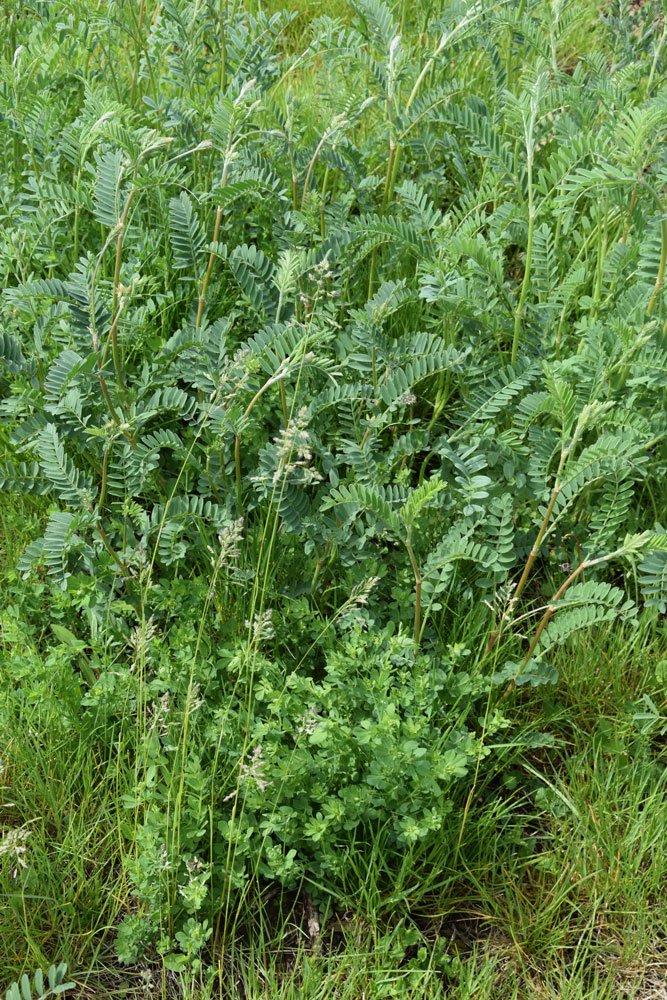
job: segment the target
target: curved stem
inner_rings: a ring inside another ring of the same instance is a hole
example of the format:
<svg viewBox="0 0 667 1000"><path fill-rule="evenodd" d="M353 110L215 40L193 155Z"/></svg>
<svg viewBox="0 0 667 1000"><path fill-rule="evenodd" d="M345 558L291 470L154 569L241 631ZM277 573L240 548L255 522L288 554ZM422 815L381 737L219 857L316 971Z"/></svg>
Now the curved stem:
<svg viewBox="0 0 667 1000"><path fill-rule="evenodd" d="M98 376L103 395L111 416L112 420L116 425L120 425L120 419L111 399L106 382L103 375L99 374ZM98 356L98 368L101 367Z"/></svg>
<svg viewBox="0 0 667 1000"><path fill-rule="evenodd" d="M524 670L537 646L544 630L553 614L557 609L558 602L572 583L588 569L592 567L609 561L615 557L623 554L624 550L620 549L593 559L583 561L567 578L558 590L550 602L539 624L530 646L521 663L518 671L505 692L506 696L516 684L516 680Z"/></svg>
<svg viewBox="0 0 667 1000"><path fill-rule="evenodd" d="M307 194L312 173L316 160L320 152L331 133L331 129L327 128L324 132L320 141L317 146L308 166L304 182L301 201L301 212L304 213Z"/></svg>

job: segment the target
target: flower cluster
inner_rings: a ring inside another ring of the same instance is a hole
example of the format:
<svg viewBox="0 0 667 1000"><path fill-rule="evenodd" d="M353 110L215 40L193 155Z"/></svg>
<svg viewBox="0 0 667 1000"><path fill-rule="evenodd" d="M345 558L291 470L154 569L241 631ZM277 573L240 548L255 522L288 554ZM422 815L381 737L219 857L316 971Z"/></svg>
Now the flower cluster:
<svg viewBox="0 0 667 1000"><path fill-rule="evenodd" d="M248 619L245 620L245 627L251 631L253 642L263 642L268 641L274 637L275 631L273 624L273 609L267 609L255 614L252 620Z"/></svg>
<svg viewBox="0 0 667 1000"><path fill-rule="evenodd" d="M300 471L302 483L307 484L322 481L322 475L311 466L312 458L312 450L310 444L310 436L308 430L308 407L302 407L286 428L282 429L274 440L277 447L278 466L273 477L274 487L279 481L283 473L285 475Z"/></svg>
<svg viewBox="0 0 667 1000"><path fill-rule="evenodd" d="M12 874L12 878L16 878L20 868L25 869L28 867L24 857L27 849L25 843L31 832L24 827L11 829L5 832L0 842L0 856L4 855L14 859L15 866Z"/></svg>
<svg viewBox="0 0 667 1000"><path fill-rule="evenodd" d="M133 671L137 665L144 662L148 648L151 642L157 634L157 627L155 624L153 614L147 619L144 618L140 624L136 626L129 639L129 645L133 652L132 663L129 670Z"/></svg>
<svg viewBox="0 0 667 1000"><path fill-rule="evenodd" d="M262 793L268 788L271 782L266 779L264 769L265 765L264 752L261 744L258 744L254 749L249 759L241 760L238 782L242 784L253 780ZM223 799L224 803L236 797L237 792L237 788Z"/></svg>
<svg viewBox="0 0 667 1000"><path fill-rule="evenodd" d="M223 567L239 557L241 553L240 544L243 539L243 530L244 518L240 517L224 528L218 534L219 549L217 555L209 545L208 549L211 556L211 562L213 573L209 590L209 600L213 597L218 576Z"/></svg>

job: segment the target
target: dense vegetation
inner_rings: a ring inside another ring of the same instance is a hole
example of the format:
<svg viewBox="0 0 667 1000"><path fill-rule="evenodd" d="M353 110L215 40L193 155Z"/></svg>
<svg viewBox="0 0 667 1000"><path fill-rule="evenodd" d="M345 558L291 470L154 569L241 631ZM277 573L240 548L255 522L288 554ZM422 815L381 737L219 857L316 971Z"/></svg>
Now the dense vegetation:
<svg viewBox="0 0 667 1000"><path fill-rule="evenodd" d="M8 995L232 997L649 996L664 968L665 832L667 529L667 153L666 22L659 6L533 0L393 6L380 0L275 10L240 0L54 2L4 3L0 79L0 483L2 490L2 805L0 950L7 984L30 972Z"/></svg>

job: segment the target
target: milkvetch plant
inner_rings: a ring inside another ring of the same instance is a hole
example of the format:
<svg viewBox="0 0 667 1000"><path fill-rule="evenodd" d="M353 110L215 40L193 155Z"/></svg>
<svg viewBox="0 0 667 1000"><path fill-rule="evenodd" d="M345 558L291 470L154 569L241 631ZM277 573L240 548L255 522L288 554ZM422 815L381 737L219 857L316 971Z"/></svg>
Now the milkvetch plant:
<svg viewBox="0 0 667 1000"><path fill-rule="evenodd" d="M25 4L4 43L0 65L0 403L2 418L1 489L46 498L45 529L23 551L20 573L43 578L84 615L86 635L106 641L107 658L81 669L81 709L120 725L128 705L138 733L131 875L141 907L120 931L119 951L130 962L153 943L176 969L195 968L201 948L223 941L236 905L257 881L340 883L344 853L373 826L401 851L442 835L490 754L488 735L507 726L503 697L518 685L554 683L551 653L577 633L667 603L667 536L658 499L667 468L667 359L664 32L634 31L624 12L608 16L612 66L596 51L572 61L570 43L586 12L532 1L444 5L417 36L384 0L359 0L344 20L319 16L299 52L282 45L292 15L253 13L248 5L172 1L127 6L127 20L110 4ZM305 66L318 83L313 93L299 92ZM464 614L476 640L458 636ZM461 638L467 657L450 654Z"/></svg>

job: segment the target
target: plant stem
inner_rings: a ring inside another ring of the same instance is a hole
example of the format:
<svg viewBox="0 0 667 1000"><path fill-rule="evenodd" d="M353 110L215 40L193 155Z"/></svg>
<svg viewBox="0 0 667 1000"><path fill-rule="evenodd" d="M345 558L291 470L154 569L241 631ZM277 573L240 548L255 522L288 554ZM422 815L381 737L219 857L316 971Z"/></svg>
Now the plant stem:
<svg viewBox="0 0 667 1000"><path fill-rule="evenodd" d="M320 221L320 231L322 242L325 238L325 202L329 170L329 165L327 164L325 168L321 196Z"/></svg>
<svg viewBox="0 0 667 1000"><path fill-rule="evenodd" d="M133 107L136 87L139 71L139 67L141 48L141 34L144 10L145 0L140 0L140 4L136 29L137 34L135 38L135 55L131 85L130 98L130 106Z"/></svg>
<svg viewBox="0 0 667 1000"><path fill-rule="evenodd" d="M210 280L213 268L215 257L215 251L211 250L206 270L199 294L196 321L196 329L200 327L203 314L206 293ZM214 246L218 241L219 233L221 225L223 206L219 205L216 211L216 217L214 226L213 241ZM231 144L231 138L230 136L221 181L221 188L227 187L227 181L229 161L229 152Z"/></svg>
<svg viewBox="0 0 667 1000"><path fill-rule="evenodd" d="M602 285L602 280L607 243L607 206L605 199L604 211L602 219L598 224L597 229L597 260L595 282L593 296L593 315L595 319L598 316Z"/></svg>
<svg viewBox="0 0 667 1000"><path fill-rule="evenodd" d="M240 430L235 437L235 472L238 514L243 517L242 492L241 488L242 484L240 461ZM274 375L265 382L255 394L251 400L244 414L244 420L248 418L254 406L268 388L277 381L280 381L282 387L284 375L278 376ZM286 401L283 412L286 428L288 423Z"/></svg>
<svg viewBox="0 0 667 1000"><path fill-rule="evenodd" d="M658 300L659 295L663 285L667 260L667 219L662 199L650 184L638 178L635 183L647 190L654 200L658 208L660 214L661 234L661 254L656 281L647 310L650 316L652 315Z"/></svg>
<svg viewBox="0 0 667 1000"><path fill-rule="evenodd" d="M137 188L133 186L128 195L119 224L119 230L116 242L116 255L113 282L112 303L111 313L113 318L109 336L111 341L113 363L119 385L123 394L127 397L127 392L124 380L117 338L117 326L120 313L119 300L120 273L122 257L122 250L126 224L130 208Z"/></svg>
<svg viewBox="0 0 667 1000"><path fill-rule="evenodd" d="M285 428L287 428L289 421L287 405L285 385L283 379L281 379L279 384L280 390L281 405L283 416L284 424Z"/></svg>
<svg viewBox="0 0 667 1000"><path fill-rule="evenodd" d="M304 181L301 202L301 212L304 212L307 194L314 165L321 150L332 133L334 129L333 123L324 132L319 142L309 163Z"/></svg>
<svg viewBox="0 0 667 1000"><path fill-rule="evenodd" d="M397 148L392 137L390 141L389 153L382 201L380 215L384 216L387 208L394 160ZM371 257L371 261L368 291L368 299L372 297L375 274L376 261L377 255L377 246L374 246Z"/></svg>
<svg viewBox="0 0 667 1000"><path fill-rule="evenodd" d="M521 663L518 671L505 692L504 697L514 688L517 679L525 668L537 646L544 630L553 614L557 609L558 602L573 582L587 570L594 566L607 562L616 557L623 554L624 549L619 549L605 555L592 559L583 561L567 578L558 590L550 602L541 620L531 643Z"/></svg>
<svg viewBox="0 0 667 1000"><path fill-rule="evenodd" d="M561 586L554 596L541 620L531 643L521 663L518 673L511 683L511 685L515 685L516 679L525 668L539 642L541 636L545 628L556 609L557 603L572 583L588 568L593 564L608 560L612 556L608 556L593 560L582 562L570 575Z"/></svg>
<svg viewBox="0 0 667 1000"><path fill-rule="evenodd" d="M421 594L422 580L417 562L411 545L408 539L404 543L412 566L415 582L415 598L414 621L414 641L418 646L420 641L421 621Z"/></svg>
<svg viewBox="0 0 667 1000"><path fill-rule="evenodd" d="M650 316L653 314L664 280L665 270L667 262L667 219L663 217L661 220L661 254L656 282L653 291L647 310Z"/></svg>
<svg viewBox="0 0 667 1000"><path fill-rule="evenodd" d="M530 282L533 244L534 224L535 218L533 200L532 167L532 149L529 149L527 161L528 173L528 208L529 214L527 243L524 273L519 301L516 311L511 356L511 365L514 366L516 361L523 312Z"/></svg>
<svg viewBox="0 0 667 1000"><path fill-rule="evenodd" d="M237 511L239 516L243 516L242 485L240 461L240 436L237 434L235 438L235 474L237 505Z"/></svg>
<svg viewBox="0 0 667 1000"><path fill-rule="evenodd" d="M111 445L108 445L104 452L102 467L102 477L98 505L100 512L101 512L105 499L107 483L107 474L109 453L111 449Z"/></svg>
<svg viewBox="0 0 667 1000"><path fill-rule="evenodd" d="M662 48L667 36L667 21L664 22L662 33L655 51L646 88L646 93L650 94L653 80Z"/></svg>
<svg viewBox="0 0 667 1000"><path fill-rule="evenodd" d="M519 598L526 584L531 569L540 549L542 541L546 532L555 504L561 488L560 477L567 453L564 449L561 453L559 465L556 475L556 479L549 503L539 530L525 566L512 598L514 602Z"/></svg>
<svg viewBox="0 0 667 1000"><path fill-rule="evenodd" d="M118 566L122 573L127 573L127 566L122 562L114 551L109 542L105 531L100 522L97 522L96 528L104 546L104 547L113 560Z"/></svg>
<svg viewBox="0 0 667 1000"><path fill-rule="evenodd" d="M227 63L226 32L222 16L220 14L218 20L220 31L220 63L219 86L220 92L224 94L226 90L227 82L226 83ZM224 11L225 19L227 16L227 1L224 4Z"/></svg>

